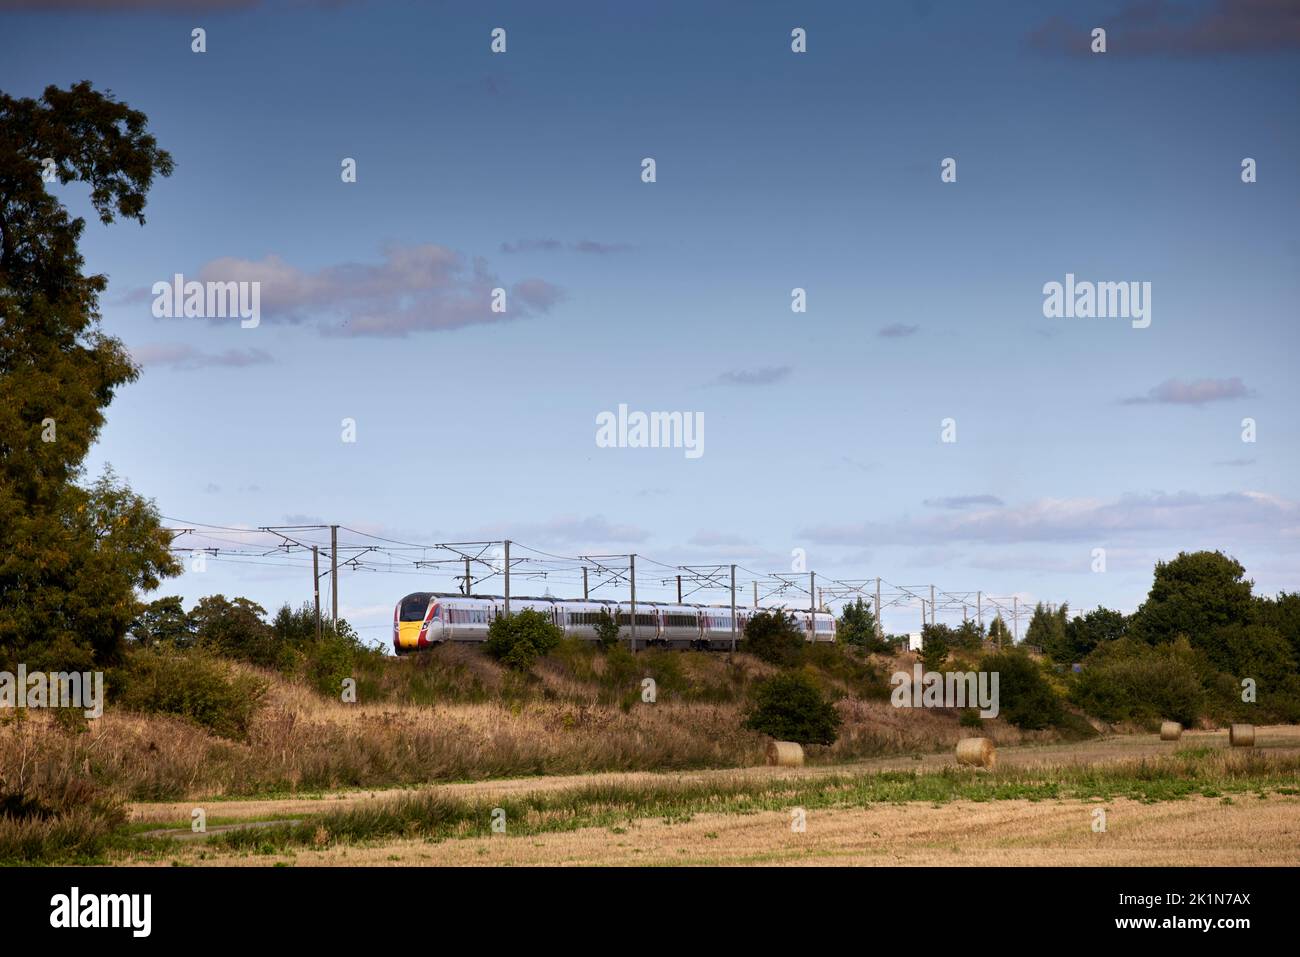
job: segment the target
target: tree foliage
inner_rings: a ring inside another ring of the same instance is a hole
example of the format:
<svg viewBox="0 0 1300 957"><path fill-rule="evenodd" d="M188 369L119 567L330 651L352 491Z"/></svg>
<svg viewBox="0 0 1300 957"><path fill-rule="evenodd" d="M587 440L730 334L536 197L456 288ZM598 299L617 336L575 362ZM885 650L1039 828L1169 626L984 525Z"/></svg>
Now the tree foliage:
<svg viewBox="0 0 1300 957"><path fill-rule="evenodd" d="M927 624L922 628L922 647L920 653L921 661L927 671L938 671L942 668L954 646L954 639L951 628L945 624Z"/></svg>
<svg viewBox="0 0 1300 957"><path fill-rule="evenodd" d="M1029 645L1042 649L1043 653L1057 661L1070 661L1071 652L1067 634L1068 605L1063 604L1053 611L1040 602L1036 606L1026 633L1025 642Z"/></svg>
<svg viewBox="0 0 1300 957"><path fill-rule="evenodd" d="M1286 640L1290 646L1295 660L1300 664L1300 593L1290 593L1282 592L1276 598L1256 597L1251 619L1256 623L1270 627Z"/></svg>
<svg viewBox="0 0 1300 957"><path fill-rule="evenodd" d="M238 660L287 674L299 674L324 695L339 695L342 678L357 678L360 671L382 657L382 653L363 644L347 620L322 620L321 636L317 638L314 606L307 602L296 608L284 604L269 622L262 606L241 596L229 599L219 594L201 598L187 614L178 596L163 597L145 606L128 630L132 649L191 649L213 658Z"/></svg>
<svg viewBox="0 0 1300 957"><path fill-rule="evenodd" d="M745 726L780 740L794 741L803 744L833 744L837 737L841 719L833 704L826 701L813 679L801 671L780 673L759 683L755 686L753 703L746 716Z"/></svg>
<svg viewBox="0 0 1300 957"><path fill-rule="evenodd" d="M128 630L128 638L137 647L153 647L161 644L182 649L192 645L194 636L190 619L185 610L181 596L165 596L152 601L142 608Z"/></svg>
<svg viewBox="0 0 1300 957"><path fill-rule="evenodd" d="M804 636L795 624L793 617L780 609L764 609L751 616L746 624L740 650L752 654L769 663L784 667L794 667L802 662L806 642Z"/></svg>
<svg viewBox="0 0 1300 957"><path fill-rule="evenodd" d="M1014 644L1013 635L999 613L990 623L988 630L988 638L997 648L1007 648Z"/></svg>
<svg viewBox="0 0 1300 957"><path fill-rule="evenodd" d="M959 626L950 628L950 641L953 648L964 651L979 652L983 649L984 633L977 622L966 618Z"/></svg>
<svg viewBox="0 0 1300 957"><path fill-rule="evenodd" d="M1064 716L1061 699L1048 681L1041 666L1020 648L1013 648L985 657L981 663L981 670L999 673L999 699L1000 717L1024 729L1042 729L1060 722Z"/></svg>
<svg viewBox="0 0 1300 957"><path fill-rule="evenodd" d="M49 508L34 506L20 513L7 512L0 525L0 659L53 668L65 662L70 666L83 661L83 653L98 663L117 661L125 633L141 607L135 593L156 588L163 576L179 570L169 551L170 540L151 504L129 490L108 470L88 488L64 485ZM2 499L9 489L0 489Z"/></svg>
<svg viewBox="0 0 1300 957"><path fill-rule="evenodd" d="M514 670L528 671L538 658L552 651L563 638L563 632L544 613L531 609L526 609L505 617L498 617L489 626L487 639L483 646L485 652Z"/></svg>
<svg viewBox="0 0 1300 957"><path fill-rule="evenodd" d="M887 652L890 645L877 635L878 625L872 606L859 597L855 601L846 603L841 612L836 629L836 637L839 642L860 648L870 652Z"/></svg>
<svg viewBox="0 0 1300 957"><path fill-rule="evenodd" d="M1081 616L1076 616L1068 622L1066 630L1067 643L1066 656L1057 660L1073 662L1080 662L1095 649L1101 645L1121 639L1126 634L1128 621L1125 615L1120 612L1099 606Z"/></svg>
<svg viewBox="0 0 1300 957"><path fill-rule="evenodd" d="M1185 638L1156 646L1126 638L1100 646L1089 656L1086 667L1074 678L1070 692L1072 700L1088 713L1109 722L1173 720L1189 726L1204 712L1205 692L1196 655Z"/></svg>
<svg viewBox="0 0 1300 957"><path fill-rule="evenodd" d="M615 616L606 608L601 608L597 616L594 626L597 641L601 647L607 650L617 645L619 640L619 628Z"/></svg>
<svg viewBox="0 0 1300 957"><path fill-rule="evenodd" d="M1192 553L1181 553L1169 562L1157 562L1152 586L1147 599L1132 616L1131 629L1135 636L1152 644L1174 640L1179 635L1186 635L1193 647L1205 647L1212 643L1212 636L1220 626L1247 622L1252 611L1252 583L1245 579L1245 569L1239 562L1219 552L1200 551Z"/></svg>
<svg viewBox="0 0 1300 957"><path fill-rule="evenodd" d="M58 182L88 184L91 204L106 225L120 215L142 221L146 196L155 175L170 175L173 161L145 130L146 116L80 82L66 91L50 86L39 100L0 95L0 658L58 665L88 654L101 663L118 657L127 627L140 609L136 591L154 589L162 577L180 572L154 507L106 473L88 488L80 487L84 458L104 425L104 411L117 390L139 374L122 343L99 330L98 297L107 284L102 275L85 275L77 245L85 224L46 190L42 174L49 159Z"/></svg>

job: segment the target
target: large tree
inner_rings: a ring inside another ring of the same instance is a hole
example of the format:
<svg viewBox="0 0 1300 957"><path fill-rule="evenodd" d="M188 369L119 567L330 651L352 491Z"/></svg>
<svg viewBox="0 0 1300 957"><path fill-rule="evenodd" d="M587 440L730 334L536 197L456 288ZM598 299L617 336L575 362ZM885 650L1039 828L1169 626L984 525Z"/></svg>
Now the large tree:
<svg viewBox="0 0 1300 957"><path fill-rule="evenodd" d="M1040 601L1036 606L1026 633L1025 644L1041 648L1044 654L1059 662L1073 661L1072 652L1067 636L1068 605L1063 604L1054 610L1044 606Z"/></svg>
<svg viewBox="0 0 1300 957"><path fill-rule="evenodd" d="M1100 606L1084 615L1072 618L1067 625L1067 639L1071 662L1079 662L1096 648L1104 643L1120 640L1126 632L1127 618L1123 613Z"/></svg>
<svg viewBox="0 0 1300 957"><path fill-rule="evenodd" d="M1010 646L1015 642L1011 631L1002 618L1000 614L996 614L990 625L988 631L988 639L999 649Z"/></svg>
<svg viewBox="0 0 1300 957"><path fill-rule="evenodd" d="M1294 658L1300 663L1300 593L1281 592L1275 598L1257 597L1253 614L1254 620L1273 628L1289 643Z"/></svg>
<svg viewBox="0 0 1300 957"><path fill-rule="evenodd" d="M82 487L84 459L103 426L105 411L116 391L139 373L122 343L100 331L98 300L107 283L104 275L86 275L78 246L85 220L70 217L60 201L46 190L47 181L86 183L91 204L105 225L122 215L143 223L144 200L155 175L170 175L174 163L146 131L146 117L83 82L64 90L49 86L39 99L0 96L0 660L53 664L114 659L140 606L136 590L155 588L162 576L179 572L153 506L107 474L89 487Z"/></svg>
<svg viewBox="0 0 1300 957"><path fill-rule="evenodd" d="M843 607L836 631L837 640L842 643L860 647L868 651L888 651L888 645L877 635L878 625L872 606L864 602L861 597Z"/></svg>
<svg viewBox="0 0 1300 957"><path fill-rule="evenodd" d="M1239 562L1219 552L1200 551L1192 553L1181 553L1170 562L1157 562L1151 590L1147 599L1132 616L1130 628L1133 635L1150 643L1159 643L1172 640L1179 635L1186 635L1194 648L1209 649L1214 643L1214 635L1222 626L1248 623L1255 608L1252 596L1252 583L1245 578L1245 569Z"/></svg>

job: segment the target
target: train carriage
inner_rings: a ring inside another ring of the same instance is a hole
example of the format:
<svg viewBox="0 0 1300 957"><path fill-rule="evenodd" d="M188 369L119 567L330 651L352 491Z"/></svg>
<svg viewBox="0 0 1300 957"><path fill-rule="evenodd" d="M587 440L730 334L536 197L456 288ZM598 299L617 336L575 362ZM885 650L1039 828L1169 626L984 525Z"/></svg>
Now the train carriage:
<svg viewBox="0 0 1300 957"><path fill-rule="evenodd" d="M663 646L673 648L700 648L702 639L701 620L702 609L698 606L686 604L657 604L652 606L658 618L658 643Z"/></svg>
<svg viewBox="0 0 1300 957"><path fill-rule="evenodd" d="M431 610L430 625L425 638L431 643L438 641L481 642L486 640L491 623L499 614L496 604L491 598L456 596L441 596ZM440 625L441 631L435 631Z"/></svg>
<svg viewBox="0 0 1300 957"><path fill-rule="evenodd" d="M634 649L638 650L657 644L659 640L658 617L652 606L647 603L638 602L635 607L635 621L636 629ZM617 606L617 620L619 627L619 640L631 642L633 635L632 626L633 622L632 607L630 603L619 602Z"/></svg>
<svg viewBox="0 0 1300 957"><path fill-rule="evenodd" d="M617 612L617 603L611 600L584 600L576 601L557 602L557 625L562 628L566 636L593 641L597 639L596 626L600 620L602 613L612 616Z"/></svg>
<svg viewBox="0 0 1300 957"><path fill-rule="evenodd" d="M393 646L398 655L420 651L448 641L474 643L486 641L491 624L505 612L503 596L426 592L417 592L406 596L394 607ZM636 605L636 648L661 647L724 650L732 647L732 607L638 601ZM546 597L511 597L511 611L534 610L543 614L567 635L586 640L596 640L595 624L603 610L617 617L620 641L629 642L632 636L631 603L608 600L563 600ZM835 641L835 619L831 613L781 608L790 617L808 641ZM735 637L738 642L748 621L758 609L736 608Z"/></svg>
<svg viewBox="0 0 1300 957"><path fill-rule="evenodd" d="M712 649L730 649L733 639L738 643L742 636L751 610L738 607L736 611L734 635L732 624L732 610L730 606L709 606L701 609L702 642L705 647Z"/></svg>

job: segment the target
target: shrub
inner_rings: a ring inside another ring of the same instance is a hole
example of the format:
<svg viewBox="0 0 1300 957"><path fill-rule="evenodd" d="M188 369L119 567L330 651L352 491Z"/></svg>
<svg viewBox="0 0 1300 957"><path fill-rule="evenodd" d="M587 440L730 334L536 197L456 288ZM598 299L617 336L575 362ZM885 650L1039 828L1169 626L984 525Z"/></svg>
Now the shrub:
<svg viewBox="0 0 1300 957"><path fill-rule="evenodd" d="M617 645L619 640L619 627L615 618L607 609L602 608L598 614L594 629L596 633L597 640L601 647L608 649Z"/></svg>
<svg viewBox="0 0 1300 957"><path fill-rule="evenodd" d="M336 698L341 694L342 680L349 677L359 681L361 671L369 672L384 660L382 651L363 645L347 621L338 620L332 628L325 628L319 641L313 639L300 649L303 672L308 681L322 694Z"/></svg>
<svg viewBox="0 0 1300 957"><path fill-rule="evenodd" d="M804 650L805 662L823 672L829 677L842 682L859 698L888 698L891 690L888 680L871 662L862 658L848 647L835 643L818 642L808 644Z"/></svg>
<svg viewBox="0 0 1300 957"><path fill-rule="evenodd" d="M170 714L190 720L220 736L237 739L246 737L250 723L266 691L266 685L253 676L236 672L231 666L202 651L161 648L137 649L130 654L124 666L113 673L110 686L116 685L115 704L129 710Z"/></svg>
<svg viewBox="0 0 1300 957"><path fill-rule="evenodd" d="M837 737L841 720L833 705L825 700L819 688L809 676L800 671L776 675L755 685L753 705L746 715L745 726L780 740L794 741L803 744L833 744Z"/></svg>
<svg viewBox="0 0 1300 957"><path fill-rule="evenodd" d="M1194 723L1205 710L1206 698L1195 655L1186 639L1155 647L1128 637L1102 645L1085 659L1083 670L1072 678L1070 698L1086 712L1109 722L1127 721L1148 722L1161 719L1174 720L1186 725Z"/></svg>
<svg viewBox="0 0 1300 957"><path fill-rule="evenodd" d="M487 639L483 646L485 652L513 670L525 672L530 670L537 658L548 653L558 646L563 637L563 632L542 613L529 608L507 617L498 617L489 626Z"/></svg>
<svg viewBox="0 0 1300 957"><path fill-rule="evenodd" d="M638 670L636 655L623 645L615 644L607 649L605 657L606 667L604 677L605 683L611 687L618 688L625 686L634 679Z"/></svg>
<svg viewBox="0 0 1300 957"><path fill-rule="evenodd" d="M891 648L885 640L877 635L878 623L871 606L859 598L853 602L847 603L842 610L836 629L836 638L838 642L860 648L868 652L888 652Z"/></svg>
<svg viewBox="0 0 1300 957"><path fill-rule="evenodd" d="M794 623L793 618L780 609L762 610L751 617L746 624L740 650L752 654L769 663L784 667L798 666L803 661L806 640Z"/></svg>
<svg viewBox="0 0 1300 957"><path fill-rule="evenodd" d="M642 654L640 660L642 673L641 677L652 677L655 683L658 696L668 695L684 696L691 687L683 668L683 653L664 649L651 649Z"/></svg>
<svg viewBox="0 0 1300 957"><path fill-rule="evenodd" d="M1240 679L1249 678L1256 682L1257 704L1246 706L1255 715L1247 717L1238 706L1233 709L1242 717L1262 724L1265 720L1292 723L1300 719L1300 677L1290 645L1278 631L1269 626L1233 624L1218 629L1206 655L1218 669L1234 676L1237 690L1235 704L1240 704Z"/></svg>
<svg viewBox="0 0 1300 957"><path fill-rule="evenodd" d="M292 649L263 620L265 609L250 600L240 597L230 601L220 594L201 598L189 615L196 645L221 656L247 661L253 664L286 671L293 663Z"/></svg>
<svg viewBox="0 0 1300 957"><path fill-rule="evenodd" d="M1060 722L1064 714L1061 700L1051 686L1039 665L1021 649L1010 649L984 657L981 666L982 671L999 673L998 697L999 701L999 717L1023 729L1038 730Z"/></svg>
<svg viewBox="0 0 1300 957"><path fill-rule="evenodd" d="M42 807L31 806L18 813L10 813L6 808L0 815L0 864L44 864L101 862L113 831L126 822L127 814L121 805L98 801L89 806L71 807L55 812ZM0 808L10 801L7 796L0 799Z"/></svg>
<svg viewBox="0 0 1300 957"><path fill-rule="evenodd" d="M922 648L919 656L924 666L926 671L940 671L944 664L953 645L953 638L952 631L946 624L931 625L926 623L922 630Z"/></svg>

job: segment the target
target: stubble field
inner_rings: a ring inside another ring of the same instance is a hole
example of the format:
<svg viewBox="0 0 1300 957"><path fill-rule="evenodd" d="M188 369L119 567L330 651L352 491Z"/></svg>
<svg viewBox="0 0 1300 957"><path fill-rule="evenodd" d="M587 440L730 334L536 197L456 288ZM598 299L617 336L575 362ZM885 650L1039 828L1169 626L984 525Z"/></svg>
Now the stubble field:
<svg viewBox="0 0 1300 957"><path fill-rule="evenodd" d="M1300 865L1300 727L1261 727L1256 749L1230 749L1224 732L1189 732L1176 744L1151 735L1131 735L1087 742L1003 748L995 772L958 769L949 753L796 769L761 768L667 773L642 772L484 781L396 791L351 791L282 799L206 802L210 833L196 836L188 827L194 803L135 803L130 812L149 849L126 855L122 863L189 865L750 865ZM505 832L491 830L491 814L500 805Z"/></svg>

